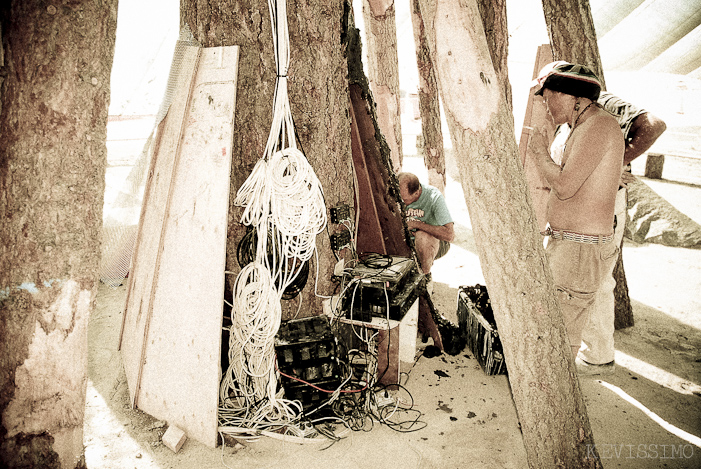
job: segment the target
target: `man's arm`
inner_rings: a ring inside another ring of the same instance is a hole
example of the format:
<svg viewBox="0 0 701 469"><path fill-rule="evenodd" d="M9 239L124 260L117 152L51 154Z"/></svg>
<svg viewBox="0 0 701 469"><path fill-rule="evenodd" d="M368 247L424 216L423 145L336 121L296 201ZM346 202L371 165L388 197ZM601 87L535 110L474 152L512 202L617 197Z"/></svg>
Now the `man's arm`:
<svg viewBox="0 0 701 469"><path fill-rule="evenodd" d="M410 230L419 230L427 233L440 240L451 242L454 240L454 223L450 223L438 226L428 224L424 222L414 219L407 219L407 224Z"/></svg>
<svg viewBox="0 0 701 469"><path fill-rule="evenodd" d="M539 171L549 188L552 188L554 182L560 177L561 169L559 165L554 162L550 154L550 143L545 129L535 129L531 135L528 142L529 150L533 156L537 167Z"/></svg>
<svg viewBox="0 0 701 469"><path fill-rule="evenodd" d="M662 134L666 129L666 123L658 117L650 113L644 113L636 118L632 124L629 133L632 137L626 143L624 158L624 165L628 164L636 158L646 152Z"/></svg>
<svg viewBox="0 0 701 469"><path fill-rule="evenodd" d="M604 116L594 116L585 122L573 137L569 139L566 158L562 168L553 162L545 145L546 137L541 134L534 141L534 154L537 155L536 162L539 169L558 199L566 200L574 196L598 165L604 155L611 151L615 151L614 146L620 145L622 152L623 142L622 134L612 118L609 122Z"/></svg>

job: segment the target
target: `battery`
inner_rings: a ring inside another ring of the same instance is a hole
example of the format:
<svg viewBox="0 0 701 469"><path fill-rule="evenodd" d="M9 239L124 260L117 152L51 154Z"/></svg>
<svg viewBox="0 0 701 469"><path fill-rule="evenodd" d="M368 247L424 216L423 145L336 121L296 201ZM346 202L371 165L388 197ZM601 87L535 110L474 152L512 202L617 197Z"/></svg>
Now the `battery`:
<svg viewBox="0 0 701 469"><path fill-rule="evenodd" d="M275 347L278 369L281 375L280 381L284 390L285 397L291 400L299 400L305 411L326 401L341 384L340 366L338 360L336 339L331 330L328 318L324 316L315 316L308 318L291 320L282 322L275 338Z"/></svg>

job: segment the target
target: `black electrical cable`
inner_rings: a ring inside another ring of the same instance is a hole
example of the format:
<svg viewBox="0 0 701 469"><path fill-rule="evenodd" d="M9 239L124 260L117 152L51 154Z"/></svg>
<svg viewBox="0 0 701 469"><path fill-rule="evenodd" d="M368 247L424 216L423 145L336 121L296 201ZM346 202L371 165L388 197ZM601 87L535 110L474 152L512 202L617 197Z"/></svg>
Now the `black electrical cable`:
<svg viewBox="0 0 701 469"><path fill-rule="evenodd" d="M246 232L240 241L237 247L237 260L241 268L255 260L257 240L257 229L249 225ZM308 260L301 264L297 258L293 258L293 270L298 270L297 277L287 286L282 295L282 299L289 300L293 299L298 296L305 286L308 280L310 268ZM269 240L268 247L269 245L268 255L269 261L272 261L272 252L269 251L272 244L272 233L268 231Z"/></svg>
<svg viewBox="0 0 701 469"><path fill-rule="evenodd" d="M392 265L392 256L375 253L371 253L360 259L361 263L370 268L377 269L383 269Z"/></svg>
<svg viewBox="0 0 701 469"><path fill-rule="evenodd" d="M237 245L237 260L240 268L242 268L255 260L255 250L257 239L254 226L247 226L247 231Z"/></svg>

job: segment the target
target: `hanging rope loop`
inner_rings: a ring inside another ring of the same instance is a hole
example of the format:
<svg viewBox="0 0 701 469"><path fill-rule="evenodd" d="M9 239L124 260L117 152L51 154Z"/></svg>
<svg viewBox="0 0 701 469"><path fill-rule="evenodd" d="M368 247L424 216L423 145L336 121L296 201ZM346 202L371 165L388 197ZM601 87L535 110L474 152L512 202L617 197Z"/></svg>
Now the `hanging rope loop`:
<svg viewBox="0 0 701 469"><path fill-rule="evenodd" d="M287 88L290 53L286 6L286 0L269 0L276 68L276 77L271 128L263 154L246 180L238 190L234 203L245 208L240 221L245 225L255 227L257 235L255 260L242 268L235 282L229 350L230 365L220 387L220 399L224 407L230 409L233 401L248 414L255 413L255 419L246 421L254 426L264 421L294 420L302 409L278 397L274 339L280 325L282 294L303 270L299 267L315 254L316 236L323 231L327 223L326 208L321 185L313 169L304 155L297 147Z"/></svg>

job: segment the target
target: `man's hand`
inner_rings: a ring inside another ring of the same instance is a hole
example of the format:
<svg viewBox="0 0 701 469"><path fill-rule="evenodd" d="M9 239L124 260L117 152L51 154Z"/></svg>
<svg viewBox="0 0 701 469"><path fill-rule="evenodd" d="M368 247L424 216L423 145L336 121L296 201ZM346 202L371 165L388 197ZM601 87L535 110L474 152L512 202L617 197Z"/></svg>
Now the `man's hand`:
<svg viewBox="0 0 701 469"><path fill-rule="evenodd" d="M528 142L528 150L538 159L542 158L546 156L550 160L550 155L549 148L551 143L548 137L545 129L533 128L531 131Z"/></svg>
<svg viewBox="0 0 701 469"><path fill-rule="evenodd" d="M414 232L420 229L420 225L423 223L413 217L409 217L408 219L407 217L407 225L410 231Z"/></svg>
<svg viewBox="0 0 701 469"><path fill-rule="evenodd" d="M451 242L454 240L454 233L453 222L440 226L431 225L413 218L407 218L407 223L408 227L411 232L422 231L440 240Z"/></svg>
<svg viewBox="0 0 701 469"><path fill-rule="evenodd" d="M627 187L627 184L633 182L637 180L637 178L628 171L624 170L623 170L621 174L621 177L619 185L623 187Z"/></svg>

